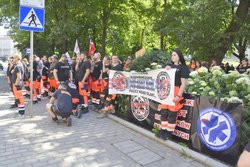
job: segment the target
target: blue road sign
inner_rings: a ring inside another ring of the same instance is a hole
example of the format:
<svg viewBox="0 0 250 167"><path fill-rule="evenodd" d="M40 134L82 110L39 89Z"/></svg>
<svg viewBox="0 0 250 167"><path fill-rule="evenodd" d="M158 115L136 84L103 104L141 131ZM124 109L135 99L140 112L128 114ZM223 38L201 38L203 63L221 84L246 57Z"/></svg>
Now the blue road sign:
<svg viewBox="0 0 250 167"><path fill-rule="evenodd" d="M32 31L39 32L43 32L44 30L44 13L45 13L44 9L40 8L36 8L23 6L20 6L19 12L19 24L20 30Z"/></svg>

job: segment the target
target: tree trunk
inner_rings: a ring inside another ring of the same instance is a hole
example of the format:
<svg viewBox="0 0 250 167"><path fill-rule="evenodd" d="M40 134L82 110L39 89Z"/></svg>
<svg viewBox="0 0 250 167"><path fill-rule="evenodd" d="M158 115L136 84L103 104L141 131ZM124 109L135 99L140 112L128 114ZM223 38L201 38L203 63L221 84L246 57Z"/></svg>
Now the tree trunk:
<svg viewBox="0 0 250 167"><path fill-rule="evenodd" d="M68 45L68 40L64 38L63 41L63 45L62 52L63 54L67 52L68 50L67 51Z"/></svg>
<svg viewBox="0 0 250 167"><path fill-rule="evenodd" d="M236 34L240 29L244 22L247 16L250 0L241 0L236 12L231 21L228 27L219 39L217 48L215 48L212 52L212 58L218 62L216 63L220 63L223 60L224 56L228 50L232 45L234 40L235 40Z"/></svg>
<svg viewBox="0 0 250 167"><path fill-rule="evenodd" d="M103 9L102 22L102 56L106 56L106 40L107 36L108 20L108 13L107 9Z"/></svg>
<svg viewBox="0 0 250 167"><path fill-rule="evenodd" d="M162 33L160 36L160 48L162 51L165 50L164 39L164 35Z"/></svg>

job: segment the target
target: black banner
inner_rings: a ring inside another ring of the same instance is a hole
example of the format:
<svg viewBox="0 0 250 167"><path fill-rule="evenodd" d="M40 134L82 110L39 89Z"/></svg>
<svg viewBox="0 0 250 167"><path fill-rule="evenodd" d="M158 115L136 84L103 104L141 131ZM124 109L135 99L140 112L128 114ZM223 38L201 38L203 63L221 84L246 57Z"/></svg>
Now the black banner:
<svg viewBox="0 0 250 167"><path fill-rule="evenodd" d="M209 99L205 97L197 97L195 100L195 106L192 111L193 115L192 124L191 137L192 141L192 145L195 150L199 151L222 160L228 163L234 164L233 163L237 162L239 152L240 140L240 134L241 118L243 106L240 104L231 104L217 100L213 99Z"/></svg>
<svg viewBox="0 0 250 167"><path fill-rule="evenodd" d="M237 162L239 152L240 140L241 113L244 107L240 104L231 104L213 99L212 100L205 97L193 96L185 93L184 97L186 101L183 108L177 113L177 119L175 131L173 133L174 140L180 141L186 143L193 149L232 164ZM161 124L161 113L157 110L159 103L156 102L143 97L135 96L130 96L130 105L128 113L128 117L130 121L142 127L152 130L153 127L158 127L160 130Z"/></svg>

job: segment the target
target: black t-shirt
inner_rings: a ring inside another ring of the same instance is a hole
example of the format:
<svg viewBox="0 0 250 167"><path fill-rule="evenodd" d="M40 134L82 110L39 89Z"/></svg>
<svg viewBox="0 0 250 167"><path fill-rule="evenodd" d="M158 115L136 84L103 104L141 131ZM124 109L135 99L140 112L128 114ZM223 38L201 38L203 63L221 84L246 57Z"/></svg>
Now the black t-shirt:
<svg viewBox="0 0 250 167"><path fill-rule="evenodd" d="M44 65L42 71L42 75L44 76L48 76L50 64L47 60L45 63L44 61Z"/></svg>
<svg viewBox="0 0 250 167"><path fill-rule="evenodd" d="M248 68L249 70L250 66L246 66L244 67L240 67L238 68L238 72L241 74L246 72Z"/></svg>
<svg viewBox="0 0 250 167"><path fill-rule="evenodd" d="M21 76L19 86L23 84L23 76L24 70L23 65L20 61L18 64L16 64L13 70L11 78L12 83L15 84L17 78L17 74L20 73L21 73Z"/></svg>
<svg viewBox="0 0 250 167"><path fill-rule="evenodd" d="M112 65L111 70L122 71L123 71L123 65L121 64L117 64L119 65L113 66Z"/></svg>
<svg viewBox="0 0 250 167"><path fill-rule="evenodd" d="M10 65L8 66L7 71L7 75L12 83L12 73L15 66L15 64L11 65L10 67Z"/></svg>
<svg viewBox="0 0 250 167"><path fill-rule="evenodd" d="M35 81L41 77L39 71L39 63L37 61L33 61L33 81Z"/></svg>
<svg viewBox="0 0 250 167"><path fill-rule="evenodd" d="M62 89L58 89L55 93L54 91L53 97L57 99L57 106L60 111L64 113L68 113L72 111L72 101L70 93L66 90Z"/></svg>
<svg viewBox="0 0 250 167"><path fill-rule="evenodd" d="M87 60L87 61L80 62L78 68L79 69L78 72L78 80L79 82L82 81L85 75L87 69L89 69L90 71L91 65L90 61Z"/></svg>
<svg viewBox="0 0 250 167"><path fill-rule="evenodd" d="M108 72L103 72L102 77L103 79L107 79L109 77L107 73ZM105 65L106 70L107 68L110 69L111 69L111 65Z"/></svg>
<svg viewBox="0 0 250 167"><path fill-rule="evenodd" d="M95 63L94 66L93 73L92 71L91 76L97 78L95 79L99 79L103 65L102 66L102 61L99 61Z"/></svg>
<svg viewBox="0 0 250 167"><path fill-rule="evenodd" d="M186 66L181 64L177 65L172 64L171 67L172 68L176 68L175 82L175 86L176 86L180 87L181 85L181 78L186 78L186 80L189 76L189 72L190 74L189 68Z"/></svg>
<svg viewBox="0 0 250 167"><path fill-rule="evenodd" d="M70 77L70 72L71 68L69 64L68 63L58 62L55 67L55 69L57 69L58 82L59 81L68 81Z"/></svg>
<svg viewBox="0 0 250 167"><path fill-rule="evenodd" d="M76 73L75 69L76 65L76 63L72 63L74 64L71 64L72 73L73 75L73 79L75 79Z"/></svg>

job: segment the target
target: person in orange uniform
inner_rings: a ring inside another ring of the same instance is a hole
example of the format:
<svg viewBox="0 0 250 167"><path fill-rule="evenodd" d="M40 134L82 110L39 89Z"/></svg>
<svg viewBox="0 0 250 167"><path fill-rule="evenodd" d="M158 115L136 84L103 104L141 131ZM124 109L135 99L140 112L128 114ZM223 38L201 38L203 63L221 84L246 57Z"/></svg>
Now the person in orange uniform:
<svg viewBox="0 0 250 167"><path fill-rule="evenodd" d="M89 98L88 84L90 73L91 64L89 60L87 58L86 54L82 53L81 53L78 60L77 61L76 68L79 92L80 97L80 101L79 106L80 104L83 111L84 112L88 112L88 96Z"/></svg>
<svg viewBox="0 0 250 167"><path fill-rule="evenodd" d="M158 109L161 113L161 128L160 133L156 135L158 137L164 139L162 140L166 140L172 137L172 132L174 131L176 124L177 113L183 106L184 101L185 101L182 96L187 84L187 80L190 72L188 67L187 67L182 53L179 49L175 49L172 53L171 60L172 60L172 64L171 65L166 67L166 71L172 68L176 69L175 80L174 97L173 101L175 104L175 106L171 106L166 104L163 104L159 105Z"/></svg>
<svg viewBox="0 0 250 167"><path fill-rule="evenodd" d="M12 78L13 88L13 92L15 97L15 101L18 106L18 114L22 116L25 114L25 109L24 98L22 93L23 81L24 70L23 65L20 60L21 60L21 56L19 54L15 54L14 57L14 62L15 66L12 73Z"/></svg>

